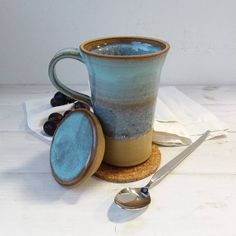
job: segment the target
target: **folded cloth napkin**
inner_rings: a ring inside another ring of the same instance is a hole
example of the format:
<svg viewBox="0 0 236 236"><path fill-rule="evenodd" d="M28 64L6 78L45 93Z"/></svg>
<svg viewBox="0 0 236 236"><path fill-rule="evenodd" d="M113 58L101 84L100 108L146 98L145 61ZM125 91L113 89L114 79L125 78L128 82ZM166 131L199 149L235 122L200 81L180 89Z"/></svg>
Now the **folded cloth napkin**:
<svg viewBox="0 0 236 236"><path fill-rule="evenodd" d="M217 119L215 115L185 95L174 87L170 86L166 87L160 87L156 107L154 123L153 142L165 146L170 146L189 145L195 138L208 130L212 131L208 139L215 138L221 136L226 136L227 132L227 128L225 124ZM52 108L49 102L51 98L47 97L46 98L30 100L25 102L27 117L27 122L30 129L42 139L50 143L52 138L45 134L43 130L43 124L51 113L56 112L63 113L73 107L73 104L69 104ZM90 93L85 91L84 93L88 94Z"/></svg>

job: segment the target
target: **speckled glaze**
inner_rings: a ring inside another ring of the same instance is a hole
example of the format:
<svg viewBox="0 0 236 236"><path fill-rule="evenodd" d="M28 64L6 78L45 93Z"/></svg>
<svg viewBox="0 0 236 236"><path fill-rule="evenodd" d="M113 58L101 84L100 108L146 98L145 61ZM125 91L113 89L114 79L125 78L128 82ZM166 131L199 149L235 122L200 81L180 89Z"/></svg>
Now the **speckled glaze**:
<svg viewBox="0 0 236 236"><path fill-rule="evenodd" d="M106 138L106 148L104 160L110 164L121 166L129 166L138 164L146 160L151 155L152 131L152 127L154 115L154 111L159 84L161 71L166 55L169 49L169 45L161 40L139 37L114 37L89 41L82 44L79 49L69 49L59 52L52 60L49 66L49 75L52 82L56 87L64 93L77 99L85 101L93 105L94 112L100 121ZM56 76L54 66L61 59L66 57L74 58L85 63L88 70L91 93L91 98L85 96L68 88L61 83ZM139 150L138 154L136 150Z"/></svg>

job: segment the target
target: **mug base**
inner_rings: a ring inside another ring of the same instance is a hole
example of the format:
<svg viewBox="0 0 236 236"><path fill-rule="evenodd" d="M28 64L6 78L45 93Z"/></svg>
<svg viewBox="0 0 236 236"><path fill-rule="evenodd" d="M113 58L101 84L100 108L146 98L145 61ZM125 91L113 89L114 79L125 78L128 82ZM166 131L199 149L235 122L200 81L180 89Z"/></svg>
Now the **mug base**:
<svg viewBox="0 0 236 236"><path fill-rule="evenodd" d="M137 165L142 163L148 159L151 155L152 151L152 136L153 130L151 130L146 133L142 135L137 138L125 140L118 140L107 137L105 139L106 142L105 153L103 161L108 164L119 167L128 167Z"/></svg>

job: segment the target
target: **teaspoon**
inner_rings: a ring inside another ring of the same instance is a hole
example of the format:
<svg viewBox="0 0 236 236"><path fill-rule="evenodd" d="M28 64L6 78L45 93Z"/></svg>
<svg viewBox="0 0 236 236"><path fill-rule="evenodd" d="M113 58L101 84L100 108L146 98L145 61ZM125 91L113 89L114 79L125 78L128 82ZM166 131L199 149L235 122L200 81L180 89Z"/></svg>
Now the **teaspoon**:
<svg viewBox="0 0 236 236"><path fill-rule="evenodd" d="M147 184L143 187L138 187L134 188L128 187L123 189L116 195L114 200L116 204L120 207L124 209L136 210L141 209L149 205L151 201L151 198L149 192L149 188L152 187L157 184L166 176L176 167L189 155L206 139L210 132L208 129L200 138L199 138L192 144L161 168L154 174L148 184Z"/></svg>

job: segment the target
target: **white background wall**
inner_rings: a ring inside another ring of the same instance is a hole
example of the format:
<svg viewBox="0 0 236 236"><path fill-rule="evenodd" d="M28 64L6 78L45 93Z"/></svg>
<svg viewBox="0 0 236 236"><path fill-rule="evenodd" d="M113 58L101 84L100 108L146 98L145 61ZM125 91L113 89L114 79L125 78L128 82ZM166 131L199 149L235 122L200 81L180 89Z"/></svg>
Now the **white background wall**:
<svg viewBox="0 0 236 236"><path fill-rule="evenodd" d="M0 0L0 83L16 84L42 84L49 83L47 72L48 62L57 50L66 47L75 47L85 40L102 36L123 35L139 35L155 37L163 39L170 43L171 49L164 66L161 80L162 84L232 84L236 82L236 0L127 0L28 0ZM81 63L69 60L58 65L60 74L66 83L87 83L87 73L85 68Z"/></svg>

